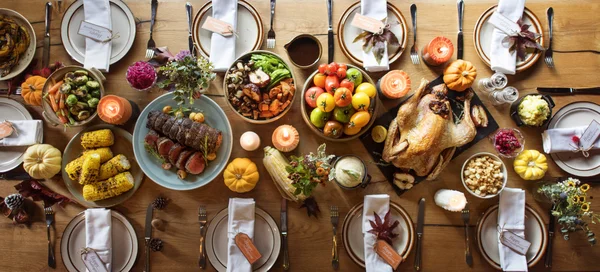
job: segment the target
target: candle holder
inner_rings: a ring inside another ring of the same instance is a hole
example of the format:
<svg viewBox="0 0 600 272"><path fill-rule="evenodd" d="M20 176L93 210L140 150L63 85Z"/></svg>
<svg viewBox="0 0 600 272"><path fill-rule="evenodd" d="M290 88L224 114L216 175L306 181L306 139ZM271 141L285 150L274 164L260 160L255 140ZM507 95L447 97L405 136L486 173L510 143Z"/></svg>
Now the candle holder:
<svg viewBox="0 0 600 272"><path fill-rule="evenodd" d="M260 147L260 143L261 143L260 137L256 133L251 131L247 131L242 134L240 138L240 144L243 149L247 151L254 151Z"/></svg>
<svg viewBox="0 0 600 272"><path fill-rule="evenodd" d="M290 125L282 125L277 127L273 133L272 138L272 142L276 149L282 152L289 152L295 149L298 145L300 140L298 131L294 127Z"/></svg>
<svg viewBox="0 0 600 272"><path fill-rule="evenodd" d="M125 124L130 120L133 113L133 108L132 103L128 100L124 98L114 95L107 95L102 98L98 104L97 109L99 117L105 122L110 124L121 125Z"/></svg>

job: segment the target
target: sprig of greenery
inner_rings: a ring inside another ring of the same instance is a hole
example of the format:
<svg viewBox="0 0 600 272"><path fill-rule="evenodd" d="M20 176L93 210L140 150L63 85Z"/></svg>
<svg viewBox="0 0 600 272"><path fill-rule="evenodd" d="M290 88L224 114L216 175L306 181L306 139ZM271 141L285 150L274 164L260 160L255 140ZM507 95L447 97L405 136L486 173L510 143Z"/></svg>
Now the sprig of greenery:
<svg viewBox="0 0 600 272"><path fill-rule="evenodd" d="M317 148L317 154L310 153L310 154L298 157L296 156L291 156L290 166L285 169L289 173L289 177L292 181L292 184L295 188L294 195L303 194L306 196L310 196L315 187L319 184L324 184L325 181L330 181L329 173L332 168L329 162L336 156L332 155L327 155L325 149L327 145L323 144Z"/></svg>

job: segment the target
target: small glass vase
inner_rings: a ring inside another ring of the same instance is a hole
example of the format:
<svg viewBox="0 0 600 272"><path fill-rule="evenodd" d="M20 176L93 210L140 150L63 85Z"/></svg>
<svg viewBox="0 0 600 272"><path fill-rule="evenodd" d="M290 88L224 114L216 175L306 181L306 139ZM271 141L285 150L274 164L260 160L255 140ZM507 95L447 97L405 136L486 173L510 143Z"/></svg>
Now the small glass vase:
<svg viewBox="0 0 600 272"><path fill-rule="evenodd" d="M538 192L539 189L546 185L551 185L556 183L557 182L546 180L541 180L543 181L538 181L533 184L532 189L532 193L533 197L537 202L549 204L553 205L553 201L551 200L542 193Z"/></svg>

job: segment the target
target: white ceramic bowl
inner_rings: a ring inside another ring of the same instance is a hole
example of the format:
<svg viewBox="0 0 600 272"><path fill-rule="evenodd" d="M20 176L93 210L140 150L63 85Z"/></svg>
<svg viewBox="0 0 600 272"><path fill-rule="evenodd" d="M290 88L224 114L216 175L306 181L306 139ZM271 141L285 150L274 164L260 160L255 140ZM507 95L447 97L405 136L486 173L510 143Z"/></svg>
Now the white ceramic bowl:
<svg viewBox="0 0 600 272"><path fill-rule="evenodd" d="M461 171L461 180L463 185L467 192L474 196L478 198L484 199L488 199L493 198L500 194L506 186L507 180L507 169L503 161L497 156L491 153L487 152L480 152L475 154L466 160L463 165ZM481 156L485 156L486 155L502 163L501 168L503 175L503 183L501 187L496 194L489 194L485 196L481 196L477 194L469 188L466 184L464 174L465 168L468 163L469 162L474 159Z"/></svg>

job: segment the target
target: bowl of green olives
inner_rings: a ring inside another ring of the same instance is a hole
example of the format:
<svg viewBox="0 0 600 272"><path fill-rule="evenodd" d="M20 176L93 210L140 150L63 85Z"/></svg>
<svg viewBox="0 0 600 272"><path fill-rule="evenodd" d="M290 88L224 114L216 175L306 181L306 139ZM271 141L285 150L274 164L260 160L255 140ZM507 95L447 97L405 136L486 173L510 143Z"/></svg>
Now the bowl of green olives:
<svg viewBox="0 0 600 272"><path fill-rule="evenodd" d="M45 83L42 92L42 98L43 116L46 121L55 126L61 125L72 127L85 125L97 117L97 113L96 109L100 99L104 96L104 91L103 82L105 79L101 72L95 69L88 69L77 66L67 66L57 70L51 74Z"/></svg>

